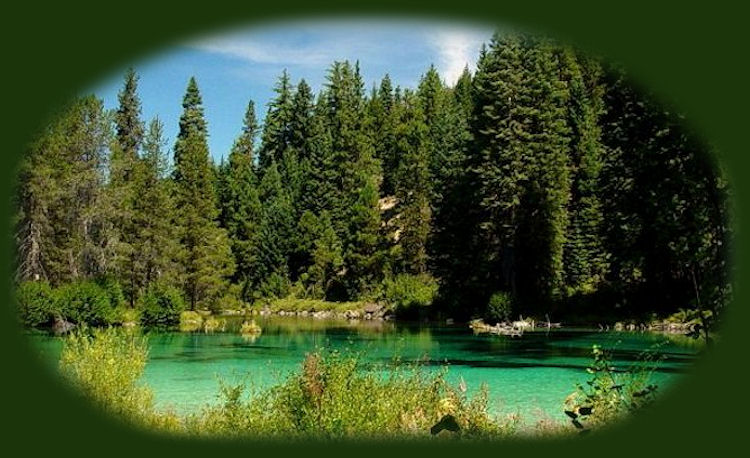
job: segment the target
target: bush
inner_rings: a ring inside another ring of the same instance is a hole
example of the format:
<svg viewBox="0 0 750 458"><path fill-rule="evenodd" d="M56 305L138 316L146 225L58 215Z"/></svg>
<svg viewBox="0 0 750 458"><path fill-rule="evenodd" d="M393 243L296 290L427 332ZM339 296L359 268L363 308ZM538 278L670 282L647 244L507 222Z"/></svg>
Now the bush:
<svg viewBox="0 0 750 458"><path fill-rule="evenodd" d="M140 322L140 311L136 308L131 308L128 306L120 306L115 309L115 314L114 323L122 325L126 324L136 324Z"/></svg>
<svg viewBox="0 0 750 458"><path fill-rule="evenodd" d="M383 293L386 303L394 309L404 311L413 308L431 305L438 292L439 286L436 280L428 274L416 275L404 274L400 274L384 281L384 291Z"/></svg>
<svg viewBox="0 0 750 458"><path fill-rule="evenodd" d="M496 292L490 297L487 308L487 318L489 321L500 322L508 322L511 320L513 308L513 300L511 294L504 292Z"/></svg>
<svg viewBox="0 0 750 458"><path fill-rule="evenodd" d="M259 285L258 290L261 297L270 298L283 298L289 295L291 285L289 281L286 277L274 272L267 277L265 281Z"/></svg>
<svg viewBox="0 0 750 458"><path fill-rule="evenodd" d="M210 304L209 309L212 313L220 313L227 310L236 311L243 310L248 305L241 299L242 295L242 288L238 285L230 285L225 294L215 301Z"/></svg>
<svg viewBox="0 0 750 458"><path fill-rule="evenodd" d="M274 436L285 439L296 438L327 438L430 437L433 427L443 423L452 423L455 436L494 437L506 432L504 426L494 422L487 413L487 393L484 387L474 399L467 398L465 387L454 387L445 381L445 372L427 372L420 366L399 366L382 376L382 368L363 368L357 357L332 352L308 354L300 370L280 385L252 396L243 402L243 386L222 386L223 404L209 407L200 416L193 417L189 424L189 430L221 435L256 436Z"/></svg>
<svg viewBox="0 0 750 458"><path fill-rule="evenodd" d="M193 311L184 311L180 313L179 324L179 328L181 332L193 332L201 330L203 326L203 319L202 315L197 312Z"/></svg>
<svg viewBox="0 0 750 458"><path fill-rule="evenodd" d="M176 417L168 414L157 414L154 409L152 392L147 388L139 385L138 381L143 372L147 358L147 343L144 337L121 329L94 329L91 335L79 330L72 333L65 339L60 362L61 371L70 381L114 416L128 420L142 426L155 426L173 430L178 424Z"/></svg>
<svg viewBox="0 0 750 458"><path fill-rule="evenodd" d="M117 280L110 276L104 276L96 279L95 281L106 293L113 308L124 307L126 302L122 287Z"/></svg>
<svg viewBox="0 0 750 458"><path fill-rule="evenodd" d="M51 325L55 318L59 313L55 299L54 291L48 283L31 281L22 283L17 287L15 297L18 308L19 317L23 325L30 328L41 327Z"/></svg>
<svg viewBox="0 0 750 458"><path fill-rule="evenodd" d="M593 363L586 369L592 376L585 386L579 384L576 391L569 395L565 401L565 414L570 418L573 425L578 430L585 431L587 426L591 427L602 426L610 423L651 403L655 397L657 386L649 383L650 376L653 370L651 360L647 358L641 364L624 371L617 371L610 361L609 355L597 345L593 345Z"/></svg>
<svg viewBox="0 0 750 458"><path fill-rule="evenodd" d="M140 299L139 307L141 310L141 323L144 327L162 329L174 328L180 324L180 314L185 308L184 301L181 292L177 289L173 287L159 284L154 284L148 288L146 292Z"/></svg>
<svg viewBox="0 0 750 458"><path fill-rule="evenodd" d="M94 281L77 281L58 288L56 295L57 306L64 318L79 324L86 324L92 326L106 326L114 323L116 316L114 308L111 303L109 293Z"/></svg>

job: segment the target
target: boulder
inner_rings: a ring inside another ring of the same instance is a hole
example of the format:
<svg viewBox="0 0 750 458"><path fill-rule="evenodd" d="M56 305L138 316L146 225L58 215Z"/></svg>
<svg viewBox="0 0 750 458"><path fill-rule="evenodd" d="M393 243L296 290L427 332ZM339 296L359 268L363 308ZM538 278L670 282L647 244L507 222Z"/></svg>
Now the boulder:
<svg viewBox="0 0 750 458"><path fill-rule="evenodd" d="M59 317L56 317L52 329L55 334L60 335L67 334L75 328L74 324L63 319Z"/></svg>

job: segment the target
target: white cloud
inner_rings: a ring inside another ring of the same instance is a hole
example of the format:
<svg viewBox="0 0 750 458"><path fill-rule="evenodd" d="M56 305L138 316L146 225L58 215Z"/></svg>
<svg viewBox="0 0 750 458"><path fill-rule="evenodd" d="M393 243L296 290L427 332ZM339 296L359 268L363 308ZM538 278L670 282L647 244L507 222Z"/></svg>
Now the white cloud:
<svg viewBox="0 0 750 458"><path fill-rule="evenodd" d="M453 85L457 80L467 65L472 69L476 66L476 62L481 44L489 39L489 32L484 32L454 29L446 29L438 32L434 38L433 43L438 53L439 57L438 70L448 84Z"/></svg>
<svg viewBox="0 0 750 458"><path fill-rule="evenodd" d="M259 41L251 37L231 36L226 38L222 37L211 38L191 43L191 47L206 51L230 56L256 63L278 64L321 65L328 63L329 55L321 50L312 49L308 47L293 47Z"/></svg>
<svg viewBox="0 0 750 458"><path fill-rule="evenodd" d="M447 83L454 84L466 65L474 68L481 43L489 39L491 32L482 27L472 27L436 22L382 21L353 21L347 21L286 23L258 28L238 30L197 40L187 44L192 48L212 53L221 54L255 64L277 67L318 69L322 70L336 60L359 60L379 77L386 72L405 77L405 71L412 72L415 66L419 66L419 71L406 80L402 79L403 83L413 84L429 63L434 63Z"/></svg>

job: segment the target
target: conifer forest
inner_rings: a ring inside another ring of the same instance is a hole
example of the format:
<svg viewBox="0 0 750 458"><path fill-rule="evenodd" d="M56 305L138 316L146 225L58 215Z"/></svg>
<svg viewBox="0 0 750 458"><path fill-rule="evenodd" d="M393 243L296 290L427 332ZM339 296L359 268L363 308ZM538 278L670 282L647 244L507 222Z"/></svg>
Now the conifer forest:
<svg viewBox="0 0 750 458"><path fill-rule="evenodd" d="M113 292L125 308L161 307L163 297L179 298L185 310L235 310L289 297L335 303L360 301L386 307L405 319L508 319L522 315L594 323L635 317L666 316L687 308L715 316L730 297L728 187L712 148L687 127L681 115L635 84L623 69L541 36L497 33L482 49L475 71L466 69L454 85L447 85L434 65L425 69L417 87L398 87L386 73L378 85L365 85L358 61L335 61L325 70L326 82L319 91L285 71L277 77L274 100L265 108L248 99L242 127L231 150L210 155L207 140L212 128L206 121L199 80L187 80L176 139L165 138L163 119L143 119L138 72L125 72L116 109L108 111L96 96L81 96L60 110L29 145L18 170L15 199L16 284L21 288L64 289L73 302L92 284ZM72 307L69 321L108 322L97 311ZM52 322L53 315L29 316L31 326Z"/></svg>

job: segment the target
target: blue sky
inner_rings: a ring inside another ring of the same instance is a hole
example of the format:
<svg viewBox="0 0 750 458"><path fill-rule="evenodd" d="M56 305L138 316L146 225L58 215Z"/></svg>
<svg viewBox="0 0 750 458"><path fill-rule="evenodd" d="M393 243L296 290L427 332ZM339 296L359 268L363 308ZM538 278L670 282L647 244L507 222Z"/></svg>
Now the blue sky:
<svg viewBox="0 0 750 458"><path fill-rule="evenodd" d="M227 155L240 129L248 100L254 100L259 118L264 116L278 76L286 67L294 83L303 77L317 92L324 83L327 68L335 60L358 60L368 89L388 72L396 85L413 88L430 64L435 64L445 81L452 84L466 65L474 69L481 44L489 40L492 32L491 28L435 22L404 22L342 21L338 22L290 22L260 27L227 30L223 33L192 39L132 65L140 76L139 89L145 121L157 116L165 123L165 131L170 149L176 135L183 94L190 76L194 74L201 90L209 132L209 148L215 160ZM107 108L116 108L124 68L92 90L103 99Z"/></svg>

